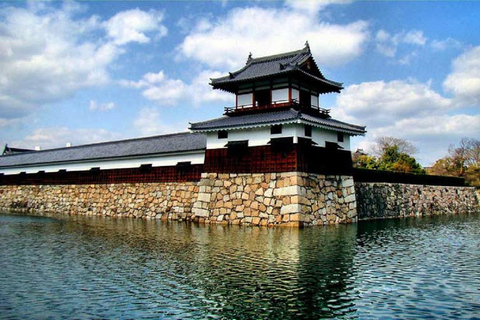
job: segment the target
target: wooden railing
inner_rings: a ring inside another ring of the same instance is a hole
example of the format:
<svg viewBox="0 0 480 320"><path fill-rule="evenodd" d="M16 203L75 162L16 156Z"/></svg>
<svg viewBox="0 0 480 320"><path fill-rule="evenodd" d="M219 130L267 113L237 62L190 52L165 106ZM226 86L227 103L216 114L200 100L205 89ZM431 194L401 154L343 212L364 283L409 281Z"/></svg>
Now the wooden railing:
<svg viewBox="0 0 480 320"><path fill-rule="evenodd" d="M241 105L233 107L225 107L224 110L225 110L224 115L230 115L238 113L246 113L282 108L293 108L297 110L300 110L326 117L329 117L330 110L316 106L312 105L308 106L303 105L296 100L289 101L287 100L278 100L266 105L252 105L254 104Z"/></svg>

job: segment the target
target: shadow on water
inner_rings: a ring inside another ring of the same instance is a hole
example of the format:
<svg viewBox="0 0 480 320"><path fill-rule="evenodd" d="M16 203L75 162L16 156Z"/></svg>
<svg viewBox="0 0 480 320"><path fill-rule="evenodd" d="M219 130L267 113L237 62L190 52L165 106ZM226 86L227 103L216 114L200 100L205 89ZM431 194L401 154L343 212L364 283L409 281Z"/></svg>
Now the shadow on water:
<svg viewBox="0 0 480 320"><path fill-rule="evenodd" d="M53 218L16 215L0 215L0 269L0 312L5 319L70 318L165 319L293 319L360 318L400 318L404 315L419 318L439 312L446 317L465 316L480 310L478 303L461 301L462 294L472 301L479 301L480 282L471 272L480 272L479 254L470 251L480 244L479 230L478 215L364 222L355 225L308 228L304 229L210 226L182 223L77 216ZM446 299L451 303L434 303L432 299ZM466 311L458 312L458 303L463 303ZM468 268L470 277L460 274Z"/></svg>

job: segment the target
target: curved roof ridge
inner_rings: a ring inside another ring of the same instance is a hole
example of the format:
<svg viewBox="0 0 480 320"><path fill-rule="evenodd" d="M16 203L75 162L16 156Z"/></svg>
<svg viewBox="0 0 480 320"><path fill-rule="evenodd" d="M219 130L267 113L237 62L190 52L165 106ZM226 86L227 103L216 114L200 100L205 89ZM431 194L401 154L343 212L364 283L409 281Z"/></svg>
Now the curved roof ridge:
<svg viewBox="0 0 480 320"><path fill-rule="evenodd" d="M249 64L252 64L262 62L273 61L283 59L285 59L291 56L294 58L303 53L304 53L304 49L300 49L302 50L299 50L283 53L267 56L260 57L256 58L252 58L249 62Z"/></svg>

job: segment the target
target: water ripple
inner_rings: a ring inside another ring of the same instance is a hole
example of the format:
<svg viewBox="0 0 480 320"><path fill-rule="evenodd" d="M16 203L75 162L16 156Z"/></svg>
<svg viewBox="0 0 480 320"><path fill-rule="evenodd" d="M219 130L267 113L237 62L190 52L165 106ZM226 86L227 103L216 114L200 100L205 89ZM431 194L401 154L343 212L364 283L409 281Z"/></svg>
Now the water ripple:
<svg viewBox="0 0 480 320"><path fill-rule="evenodd" d="M0 215L0 319L313 319L475 319L480 313L480 215L463 216L365 222L357 225L302 229L273 229L242 227L202 226L192 224L85 217L66 217L54 218L18 215Z"/></svg>

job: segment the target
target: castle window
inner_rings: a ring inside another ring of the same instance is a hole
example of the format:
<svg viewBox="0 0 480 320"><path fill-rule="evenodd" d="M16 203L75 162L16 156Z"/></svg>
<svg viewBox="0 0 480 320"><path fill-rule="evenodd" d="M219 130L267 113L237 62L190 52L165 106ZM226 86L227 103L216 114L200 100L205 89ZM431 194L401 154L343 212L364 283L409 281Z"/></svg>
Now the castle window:
<svg viewBox="0 0 480 320"><path fill-rule="evenodd" d="M227 139L228 137L228 132L225 130L221 130L219 131L218 132L218 139Z"/></svg>
<svg viewBox="0 0 480 320"><path fill-rule="evenodd" d="M228 149L228 155L231 156L240 156L245 154L248 153L248 140L244 140L240 141L229 141L226 146Z"/></svg>
<svg viewBox="0 0 480 320"><path fill-rule="evenodd" d="M143 164L138 168L140 169L140 173L150 173L152 170L152 164Z"/></svg>
<svg viewBox="0 0 480 320"><path fill-rule="evenodd" d="M312 137L312 126L309 125L305 125L305 136L308 137Z"/></svg>
<svg viewBox="0 0 480 320"><path fill-rule="evenodd" d="M311 96L310 92L303 90L301 90L300 93L300 103L303 107L310 108L312 104L311 100Z"/></svg>
<svg viewBox="0 0 480 320"><path fill-rule="evenodd" d="M177 171L183 173L190 171L192 167L191 165L191 161L186 161L184 162L177 162L176 167Z"/></svg>
<svg viewBox="0 0 480 320"><path fill-rule="evenodd" d="M282 132L282 125L275 125L271 126L271 134L281 134Z"/></svg>
<svg viewBox="0 0 480 320"><path fill-rule="evenodd" d="M293 137L287 137L285 138L278 138L272 139L268 142L271 146L271 150L274 152L278 152L285 153L289 152L294 149L293 141Z"/></svg>
<svg viewBox="0 0 480 320"><path fill-rule="evenodd" d="M344 134L342 132L338 132L337 135L337 141L340 142L344 142Z"/></svg>
<svg viewBox="0 0 480 320"><path fill-rule="evenodd" d="M255 91L254 95L255 99L255 106L266 106L270 105L271 101L271 94L270 90L258 90L260 91Z"/></svg>

